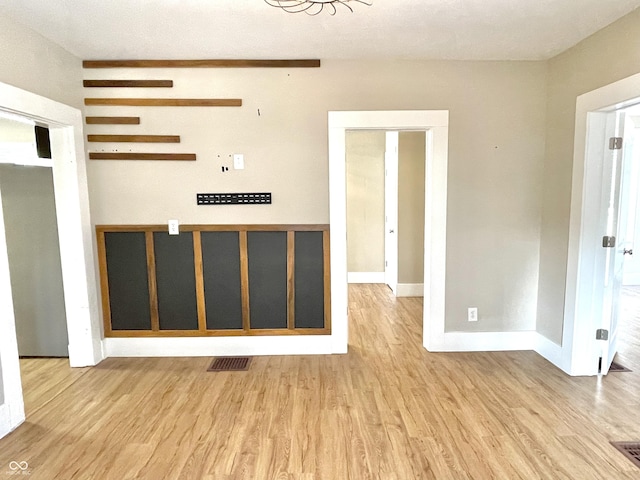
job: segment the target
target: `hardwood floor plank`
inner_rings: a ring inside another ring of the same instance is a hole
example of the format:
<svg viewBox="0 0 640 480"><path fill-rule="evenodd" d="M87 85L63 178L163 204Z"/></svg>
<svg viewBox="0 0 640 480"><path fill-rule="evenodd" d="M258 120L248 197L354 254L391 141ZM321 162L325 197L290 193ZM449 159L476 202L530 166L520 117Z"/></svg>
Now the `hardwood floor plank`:
<svg viewBox="0 0 640 480"><path fill-rule="evenodd" d="M637 372L612 374L602 379L569 377L533 352L429 353L422 348L421 298L394 299L387 287L378 285L350 285L350 346L348 355L322 356L254 357L249 372L205 372L211 358L110 358L93 368L70 369L65 359L25 359L21 361L28 421L0 442L0 466L16 459L27 461L33 478L98 479L122 478L151 479L349 479L396 480L421 479L629 479L639 477L639 469L608 444L610 440L640 440L640 426L630 414L640 406L640 387ZM630 323L620 356L628 366L639 365L640 319Z"/></svg>

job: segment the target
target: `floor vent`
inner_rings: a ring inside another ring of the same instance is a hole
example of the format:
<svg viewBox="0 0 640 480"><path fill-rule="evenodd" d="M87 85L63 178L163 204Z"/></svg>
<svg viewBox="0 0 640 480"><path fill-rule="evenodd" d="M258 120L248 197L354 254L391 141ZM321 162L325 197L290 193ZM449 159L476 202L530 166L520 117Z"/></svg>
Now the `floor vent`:
<svg viewBox="0 0 640 480"><path fill-rule="evenodd" d="M631 372L631 370L615 362L612 362L610 367L609 372Z"/></svg>
<svg viewBox="0 0 640 480"><path fill-rule="evenodd" d="M208 369L208 371L218 372L223 371L245 371L249 369L251 357L219 357L214 360Z"/></svg>
<svg viewBox="0 0 640 480"><path fill-rule="evenodd" d="M630 460L638 467L640 467L640 442L611 442L611 444Z"/></svg>

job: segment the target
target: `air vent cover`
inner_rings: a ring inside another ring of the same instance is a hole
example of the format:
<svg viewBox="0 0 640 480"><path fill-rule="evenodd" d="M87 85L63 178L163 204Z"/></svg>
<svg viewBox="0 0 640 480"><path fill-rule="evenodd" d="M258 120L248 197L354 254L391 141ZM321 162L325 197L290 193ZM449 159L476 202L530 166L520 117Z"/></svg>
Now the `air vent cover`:
<svg viewBox="0 0 640 480"><path fill-rule="evenodd" d="M208 369L208 371L220 372L221 371L245 371L249 369L251 357L219 357L214 360Z"/></svg>
<svg viewBox="0 0 640 480"><path fill-rule="evenodd" d="M622 453L638 467L640 467L640 442L612 442L610 443Z"/></svg>

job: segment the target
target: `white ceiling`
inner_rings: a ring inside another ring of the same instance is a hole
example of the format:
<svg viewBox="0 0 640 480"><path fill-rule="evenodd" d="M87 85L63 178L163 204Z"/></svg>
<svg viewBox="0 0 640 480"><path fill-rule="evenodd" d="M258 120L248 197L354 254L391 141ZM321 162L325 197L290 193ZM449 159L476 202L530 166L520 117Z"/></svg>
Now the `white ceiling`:
<svg viewBox="0 0 640 480"><path fill-rule="evenodd" d="M315 17L303 13L289 14L268 5L262 0L0 0L0 12L37 31L82 59L193 59L216 58L317 58L326 59L385 58L487 60L538 60L552 57L640 6L640 0L374 0L371 7L352 2L354 14L338 5L338 13L334 17L325 12Z"/></svg>

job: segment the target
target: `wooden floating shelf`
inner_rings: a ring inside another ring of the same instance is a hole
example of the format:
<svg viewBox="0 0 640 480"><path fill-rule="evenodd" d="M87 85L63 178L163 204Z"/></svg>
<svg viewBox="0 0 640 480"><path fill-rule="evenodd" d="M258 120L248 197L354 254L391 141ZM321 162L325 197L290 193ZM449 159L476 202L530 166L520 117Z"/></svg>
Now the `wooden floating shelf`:
<svg viewBox="0 0 640 480"><path fill-rule="evenodd" d="M83 68L92 69L103 68L317 68L321 66L320 59L277 60L250 60L210 59L208 60L87 60L83 61Z"/></svg>
<svg viewBox="0 0 640 480"><path fill-rule="evenodd" d="M238 107L242 106L242 99L198 99L142 98L85 98L84 102L86 106L95 105L128 106L194 106Z"/></svg>
<svg viewBox="0 0 640 480"><path fill-rule="evenodd" d="M159 88L169 88L173 87L173 80L83 80L83 86L87 88Z"/></svg>
<svg viewBox="0 0 640 480"><path fill-rule="evenodd" d="M113 117L105 116L101 117L95 116L87 116L85 120L87 124L116 124L121 125L123 124L136 125L140 124L140 117Z"/></svg>
<svg viewBox="0 0 640 480"><path fill-rule="evenodd" d="M188 161L196 161L196 154L180 154L158 153L136 153L128 152L130 153L112 152L90 152L88 157L92 160L163 160L167 161L171 160Z"/></svg>
<svg viewBox="0 0 640 480"><path fill-rule="evenodd" d="M145 143L180 143L180 136L174 135L87 135L88 142L122 142Z"/></svg>

